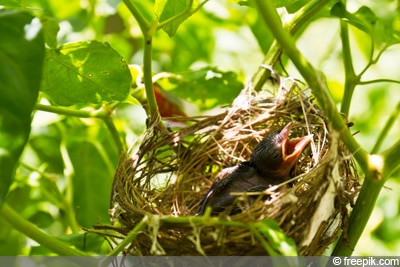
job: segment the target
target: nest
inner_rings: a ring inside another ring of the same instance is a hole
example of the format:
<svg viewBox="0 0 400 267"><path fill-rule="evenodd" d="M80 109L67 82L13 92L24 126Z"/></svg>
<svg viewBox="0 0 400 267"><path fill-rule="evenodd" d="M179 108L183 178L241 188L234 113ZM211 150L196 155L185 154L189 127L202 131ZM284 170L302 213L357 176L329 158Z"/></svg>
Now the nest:
<svg viewBox="0 0 400 267"><path fill-rule="evenodd" d="M313 142L305 150L293 169L291 175L292 179L283 185L274 186L262 193L272 196L266 201L261 199L241 213L229 217L222 213L217 219L247 223L259 222L267 218L274 219L287 236L293 239L300 255L321 255L327 247L337 239L338 232L345 229L349 211L358 191L357 172L351 156L339 139L339 134L331 130L323 113L314 102L309 89L291 79L278 76L278 86L272 86L274 93L255 93L250 86L244 89L227 111L212 116L183 119L187 126L172 130L163 130L156 122L149 126L140 144L134 152L128 152L121 155L115 175L112 189L110 215L115 229L125 235L147 215L192 216L197 212L200 200L221 169L232 166L249 159L252 150L263 137L273 130L282 129L289 121L294 123L291 133L291 138L313 134ZM145 228L132 242L126 250L126 254L137 255L267 255L265 248L248 228L220 224L178 223L154 221Z"/></svg>

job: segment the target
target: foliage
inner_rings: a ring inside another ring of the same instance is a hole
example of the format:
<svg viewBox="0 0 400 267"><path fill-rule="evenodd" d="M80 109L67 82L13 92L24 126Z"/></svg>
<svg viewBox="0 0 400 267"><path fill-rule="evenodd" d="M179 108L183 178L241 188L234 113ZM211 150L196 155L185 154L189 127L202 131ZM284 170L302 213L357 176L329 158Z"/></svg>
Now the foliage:
<svg viewBox="0 0 400 267"><path fill-rule="evenodd" d="M120 152L131 146L145 128L146 118L158 119L166 108L183 109L188 115L199 115L230 104L246 82L251 79L257 89L268 77L268 70L259 64L277 63L276 57L283 49L283 56L275 68L307 82L336 129L342 129L345 123L336 106L355 124L353 131L361 131L355 137L348 131L342 130L342 139L354 155L365 176L363 188L350 220L349 244L354 247L362 233L361 240L373 240L373 246L368 241L368 247L359 242L355 254L398 254L400 250L398 222L400 201L395 193L399 186L400 141L398 135L399 96L398 63L394 58L399 56L399 9L393 1L374 3L363 1L307 1L303 0L281 1L248 1L169 0L79 1L54 0L10 1L0 0L0 31L2 35L0 42L0 191L0 255L52 255L119 254L144 226L156 220L148 218L136 227L120 245L112 250L101 237L83 232L80 227L90 228L99 221L108 225L109 199L113 174ZM271 221L248 226L266 247L284 254L295 255L291 241L285 238ZM346 240L340 240L333 253L337 255L350 254ZM153 79L165 92L161 101L154 94ZM192 219L166 217L157 220L172 222ZM196 217L197 222L222 223L208 218ZM382 190L382 198L377 197L385 184L394 191ZM27 246L28 237L38 242ZM371 223L364 231L369 217ZM280 7L278 16L275 7Z"/></svg>

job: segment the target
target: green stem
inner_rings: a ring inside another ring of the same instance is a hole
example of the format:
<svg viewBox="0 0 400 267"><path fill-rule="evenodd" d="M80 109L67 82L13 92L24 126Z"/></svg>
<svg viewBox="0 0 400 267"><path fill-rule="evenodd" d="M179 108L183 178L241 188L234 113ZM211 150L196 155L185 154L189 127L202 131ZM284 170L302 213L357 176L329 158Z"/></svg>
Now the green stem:
<svg viewBox="0 0 400 267"><path fill-rule="evenodd" d="M146 215L126 236L107 256L117 256L128 246L129 246L132 241L140 234L143 229L148 225L149 219Z"/></svg>
<svg viewBox="0 0 400 267"><path fill-rule="evenodd" d="M109 117L105 118L103 118L103 120L107 127L116 145L119 152L123 151L127 151L127 148L125 142L122 142L117 129L115 125L113 120Z"/></svg>
<svg viewBox="0 0 400 267"><path fill-rule="evenodd" d="M193 0L189 0L186 6L185 10L171 17L166 20L159 23L156 30L161 29L166 27L170 24L186 16L190 16L192 14L191 10L193 2ZM207 2L206 0L205 2Z"/></svg>
<svg viewBox="0 0 400 267"><path fill-rule="evenodd" d="M156 100L153 86L152 75L152 37L145 37L144 55L143 60L143 70L144 82L147 100L149 112L150 121L152 122L156 121L161 123L161 118ZM162 125L162 123L159 124Z"/></svg>
<svg viewBox="0 0 400 267"><path fill-rule="evenodd" d="M149 217L150 215L144 217L128 234L107 256L116 256L120 254L126 247L130 245L133 240L155 219L159 220L159 223L180 224L186 224L202 226L224 226L231 227L246 228L253 233L256 238L261 242L263 246L270 255L278 255L271 247L268 243L266 239L260 233L257 227L257 223L246 223L238 221L232 220L224 220L217 217L210 217L209 214L206 214L202 216L180 216L178 217L166 215L164 216L157 216L157 218Z"/></svg>
<svg viewBox="0 0 400 267"><path fill-rule="evenodd" d="M333 128L340 133L341 138L357 160L361 167L365 172L369 172L369 163L368 154L357 142L346 126L330 94L323 74L315 70L312 66L296 47L294 42L289 33L282 28L282 24L280 18L275 9L269 1L256 0L256 4L258 5L259 12L281 46L302 75L312 90L319 103L332 124Z"/></svg>
<svg viewBox="0 0 400 267"><path fill-rule="evenodd" d="M35 109L37 110L54 113L62 115L72 116L82 118L103 118L107 116L107 111L106 111L102 108L101 108L97 110L90 111L84 110L78 110L74 109L55 106L39 104L36 104Z"/></svg>
<svg viewBox="0 0 400 267"><path fill-rule="evenodd" d="M45 179L46 179L54 186L47 188L49 187L42 187L41 189L45 198L51 202L56 203L59 209L63 211L66 215L67 223L66 227L70 227L73 232L78 232L79 228L76 222L75 217L75 213L70 202L68 197L68 193L64 196L54 181L54 177L42 171L23 162L21 162L20 165L31 172L35 172ZM69 183L65 192L68 192Z"/></svg>
<svg viewBox="0 0 400 267"><path fill-rule="evenodd" d="M400 165L400 139L390 148L381 154L383 156L377 155L371 156L371 165L377 166L376 169L381 169L380 175L374 179L364 179L364 182L356 203L349 219L349 227L341 236L331 256L350 256L357 244L358 240L362 233L368 220L371 215L380 192L383 186L393 173Z"/></svg>
<svg viewBox="0 0 400 267"><path fill-rule="evenodd" d="M158 108L153 87L152 76L152 40L153 36L157 29L159 25L157 21L150 22L145 19L132 3L128 0L123 1L130 11L138 23L144 38L144 44L143 67L143 77L145 88L149 112L150 122L156 122L160 127L165 128L161 121L161 117Z"/></svg>
<svg viewBox="0 0 400 267"><path fill-rule="evenodd" d="M74 184L73 180L75 171L71 160L69 154L65 141L66 132L63 126L59 125L60 132L63 137L60 146L60 150L64 165L64 174L67 180L65 192L65 197L63 202L65 202L65 207L66 217L73 233L76 233L80 230L75 219L75 213L73 209L73 204Z"/></svg>
<svg viewBox="0 0 400 267"><path fill-rule="evenodd" d="M292 35L296 34L301 28L304 25L308 22L310 18L316 14L321 8L327 4L331 0L313 0L304 5L300 10L296 12L292 19L285 25L285 29L289 30ZM271 74L271 70L263 66L273 65L277 63L281 53L280 44L276 41L274 41L271 46L266 55L260 67L252 78L253 87L256 91L260 91L265 82L267 81Z"/></svg>
<svg viewBox="0 0 400 267"><path fill-rule="evenodd" d="M343 21L340 21L341 36L342 44L343 61L344 67L345 82L344 89L344 94L342 100L341 109L341 113L346 114L347 117L349 114L352 96L355 88L358 81L358 77L357 77L354 69L352 57L351 53L349 37L348 26L347 22Z"/></svg>
<svg viewBox="0 0 400 267"><path fill-rule="evenodd" d="M124 3L130 11L131 13L135 18L138 23L141 30L144 35L147 35L147 33L149 30L151 26L151 23L144 18L140 12L130 0L123 0Z"/></svg>
<svg viewBox="0 0 400 267"><path fill-rule="evenodd" d="M371 154L373 154L378 153L384 140L390 130L394 124L400 113L400 102L399 102L396 107L396 108L392 113L388 119L384 127L380 133L374 146L372 150L371 149Z"/></svg>
<svg viewBox="0 0 400 267"><path fill-rule="evenodd" d="M252 224L250 224L249 223L248 228L254 235L259 241L264 248L270 257L271 256L280 256L279 254L274 251L262 235L258 230L256 226Z"/></svg>
<svg viewBox="0 0 400 267"><path fill-rule="evenodd" d="M365 85L377 83L383 83L381 82L387 83L391 83L400 84L400 81L399 80L387 79L384 78L380 79L376 79L368 81L361 81L357 84L361 85Z"/></svg>
<svg viewBox="0 0 400 267"><path fill-rule="evenodd" d="M77 249L72 248L63 242L43 232L33 224L25 219L11 208L7 203L3 203L2 207L0 207L0 212L2 216L13 228L27 236L37 242L44 247L59 255L64 256L87 256L89 255Z"/></svg>
<svg viewBox="0 0 400 267"><path fill-rule="evenodd" d="M116 145L119 152L126 151L126 145L122 142L117 129L116 128L114 122L111 118L112 111L116 107L112 106L111 107L104 105L99 109L91 111L83 110L76 110L74 109L48 105L36 104L35 108L42 111L54 113L62 115L72 116L82 118L97 118L103 120L107 127Z"/></svg>
<svg viewBox="0 0 400 267"><path fill-rule="evenodd" d="M331 256L349 256L353 254L354 249L358 242L359 238L363 232L368 219L371 215L378 197L381 189L384 183L383 179L379 181L369 179L365 179L361 190L357 199L356 204L353 209L348 223L349 227L342 234Z"/></svg>
<svg viewBox="0 0 400 267"><path fill-rule="evenodd" d="M342 119L329 92L326 82L322 73L316 71L296 47L294 41L289 34L283 28L278 14L275 9L269 1L256 0L259 11L267 25L283 48L283 50L289 57L307 82L321 106L334 129L341 134L340 136L344 143L353 155L364 172L365 176L364 184L350 218L349 229L342 236L337 245L338 249L335 249L334 255L343 255L337 253L342 253L345 255L351 255L352 249L358 241L372 211L377 197L384 182L381 179L382 172L384 171L381 160L379 160L379 156L373 155L369 155L356 141ZM343 250L349 243L351 248ZM369 204L368 208L365 208L365 203ZM348 242L344 242L345 237Z"/></svg>
<svg viewBox="0 0 400 267"><path fill-rule="evenodd" d="M400 140L397 141L397 142L388 149L382 153L384 160L384 166L383 173L382 175L384 180L392 175L400 166Z"/></svg>

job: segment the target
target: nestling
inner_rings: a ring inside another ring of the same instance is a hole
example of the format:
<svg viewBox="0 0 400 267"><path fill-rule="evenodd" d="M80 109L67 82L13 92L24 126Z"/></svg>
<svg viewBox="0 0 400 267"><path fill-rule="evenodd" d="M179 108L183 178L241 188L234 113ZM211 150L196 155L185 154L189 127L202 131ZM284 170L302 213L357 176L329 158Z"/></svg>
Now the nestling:
<svg viewBox="0 0 400 267"><path fill-rule="evenodd" d="M275 131L266 136L255 148L252 153L249 161L242 162L237 166L232 167L222 170L214 181L210 188L203 197L200 203L200 207L197 215L203 215L207 207L211 207L212 210L211 215L217 215L226 209L231 207L230 215L243 211L238 207L232 206L237 196L232 195L233 192L259 192L264 190L273 185L278 184L290 178L290 172L304 149L312 141L312 135L308 135L300 138L289 139L289 133L293 124L289 123L280 131ZM251 198L248 198L248 203L255 200Z"/></svg>

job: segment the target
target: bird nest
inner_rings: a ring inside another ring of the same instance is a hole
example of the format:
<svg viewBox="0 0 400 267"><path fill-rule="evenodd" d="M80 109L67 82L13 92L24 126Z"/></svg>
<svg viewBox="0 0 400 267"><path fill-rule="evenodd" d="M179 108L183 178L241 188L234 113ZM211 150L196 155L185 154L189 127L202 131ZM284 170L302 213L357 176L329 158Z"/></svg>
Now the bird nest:
<svg viewBox="0 0 400 267"><path fill-rule="evenodd" d="M242 225L251 225L269 218L275 220L286 235L294 241L300 255L320 255L332 243L337 239L339 231L345 229L349 211L358 192L357 172L351 156L339 139L339 134L331 129L323 113L314 102L310 90L292 79L278 76L279 84L271 87L272 94L267 90L257 93L248 85L225 112L212 116L181 119L188 125L182 128L164 130L157 122L151 124L135 150L121 155L115 175L112 189L110 214L114 229L126 235L145 218L154 218L137 235L126 249L124 253L134 255L269 255L265 246L250 228ZM282 129L288 122L293 122L290 138L313 134L313 142L306 148L291 172L291 179L280 185L276 185L259 194L270 194L268 200L260 197L254 204L241 213L230 216L223 213L216 217L207 217L203 220L195 215L198 210L200 201L221 169L249 160L252 150L259 141L272 131ZM182 220L163 220L159 218L185 218ZM217 219L229 223L215 223Z"/></svg>

